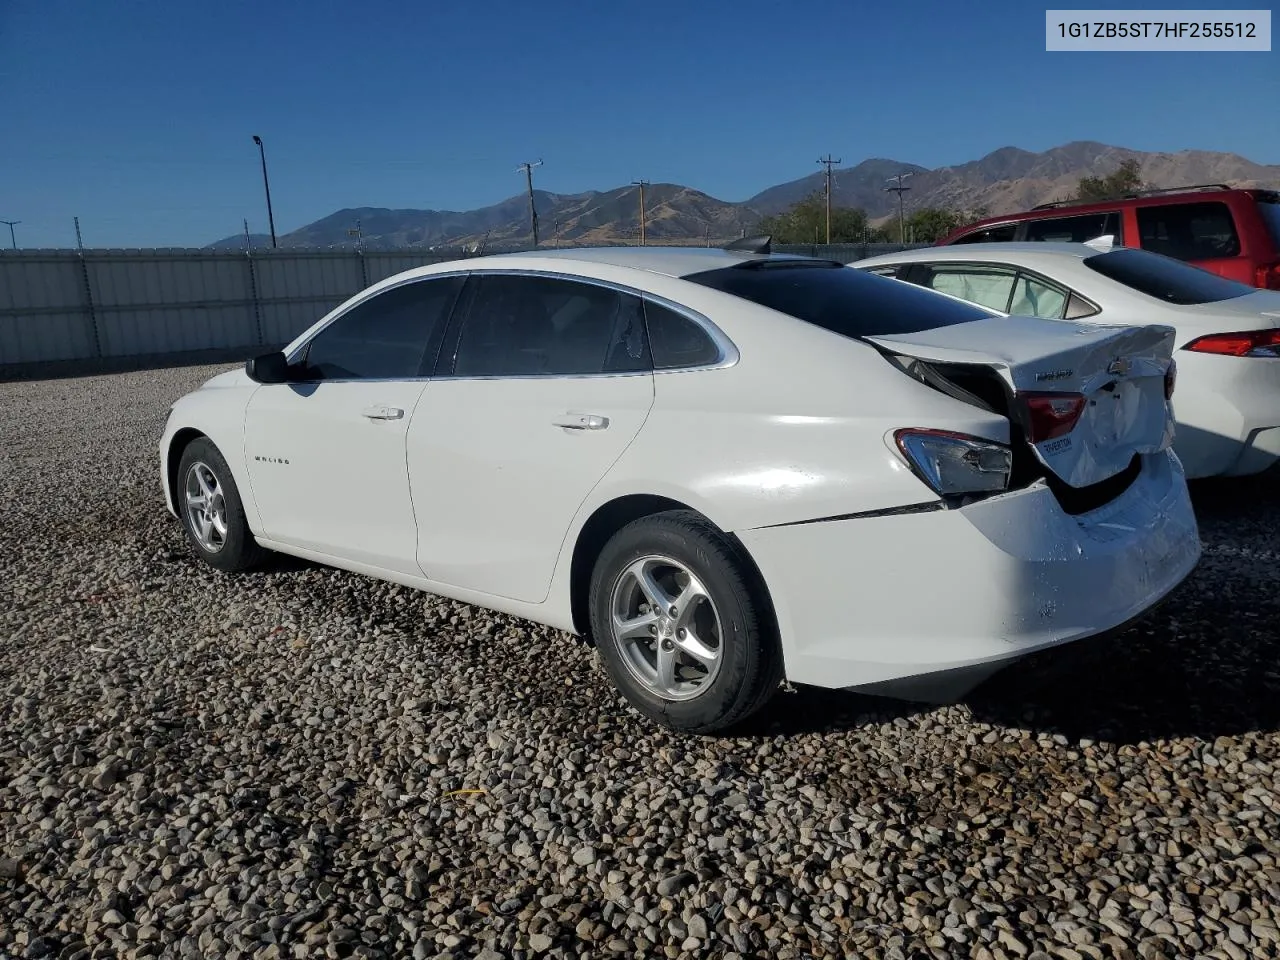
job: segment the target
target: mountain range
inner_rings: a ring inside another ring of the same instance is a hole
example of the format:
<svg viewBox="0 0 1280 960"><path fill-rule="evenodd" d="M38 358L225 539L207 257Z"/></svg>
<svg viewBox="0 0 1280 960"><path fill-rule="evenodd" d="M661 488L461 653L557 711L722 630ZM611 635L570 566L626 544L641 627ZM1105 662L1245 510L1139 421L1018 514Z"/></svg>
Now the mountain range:
<svg viewBox="0 0 1280 960"><path fill-rule="evenodd" d="M906 210L934 207L998 214L1028 209L1036 204L1071 197L1081 177L1108 175L1128 159L1138 160L1145 183L1157 188L1221 182L1236 186L1280 186L1280 165L1262 165L1231 153L1189 150L1173 153L1145 152L1088 141L1076 141L1040 153L1005 146L975 161L935 169L888 159L869 159L847 168L835 168L832 177L833 206L864 209L874 225L892 216L898 207L895 195L885 190L891 177L907 173ZM318 248L353 246L357 221L365 247L525 247L531 242L528 195L520 194L493 205L469 211L368 208L345 208L278 238L279 246ZM645 187L646 237L652 243L721 241L750 232L762 218L779 213L823 187L825 173L820 171L764 190L743 202L728 202L680 184L654 183ZM566 195L534 190L542 244L636 243L640 236L639 188L631 186ZM241 233L210 244L216 248L243 248L246 239ZM256 248L269 242L257 234L249 239Z"/></svg>

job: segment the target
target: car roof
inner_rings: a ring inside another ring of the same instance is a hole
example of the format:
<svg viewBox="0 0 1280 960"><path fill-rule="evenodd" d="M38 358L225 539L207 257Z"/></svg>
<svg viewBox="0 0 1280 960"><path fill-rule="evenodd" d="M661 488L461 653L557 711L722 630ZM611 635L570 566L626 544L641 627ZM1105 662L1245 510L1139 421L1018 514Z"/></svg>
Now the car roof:
<svg viewBox="0 0 1280 960"><path fill-rule="evenodd" d="M555 260L570 265L574 263L613 266L640 270L675 278L752 261L773 260L810 260L814 258L778 253L758 254L707 247L641 246L629 247L620 246L536 250L489 255L469 261L478 269L482 265L515 267L528 260Z"/></svg>
<svg viewBox="0 0 1280 960"><path fill-rule="evenodd" d="M872 265L911 262L940 261L997 262L1011 259L1021 263L1067 259L1082 260L1108 251L1079 243L1036 241L1018 242L991 242L925 247L876 256L853 262L859 267Z"/></svg>
<svg viewBox="0 0 1280 960"><path fill-rule="evenodd" d="M1259 194L1266 194L1272 191L1251 187L1236 187L1220 184L1207 184L1175 188L1103 200L1058 202L1039 205L1030 209L981 218L959 226L944 238L944 242L952 238L981 228L1040 219L1081 216L1133 207L1173 205L1221 200L1230 203L1233 197L1256 201Z"/></svg>

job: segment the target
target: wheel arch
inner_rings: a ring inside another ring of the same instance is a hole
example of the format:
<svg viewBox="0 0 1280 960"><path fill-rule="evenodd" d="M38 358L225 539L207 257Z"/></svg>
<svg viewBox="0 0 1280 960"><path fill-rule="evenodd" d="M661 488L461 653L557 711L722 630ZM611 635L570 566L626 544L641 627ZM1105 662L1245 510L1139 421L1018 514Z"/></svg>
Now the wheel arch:
<svg viewBox="0 0 1280 960"><path fill-rule="evenodd" d="M701 517L732 542L745 566L747 575L753 580L763 604L762 614L768 617L771 629L777 630L776 616L767 583L745 544L733 533L725 530L693 506L670 497L652 494L628 494L613 498L597 507L581 527L574 544L569 570L570 610L574 631L590 645L595 645L590 628L589 598L590 582L596 560L607 542L623 527L644 517L671 511L688 511Z"/></svg>
<svg viewBox="0 0 1280 960"><path fill-rule="evenodd" d="M166 454L165 465L168 487L169 505L175 513L180 509L177 486L178 472L183 453L188 446L195 440L209 437L204 432L193 427L184 427L175 432L169 443Z"/></svg>

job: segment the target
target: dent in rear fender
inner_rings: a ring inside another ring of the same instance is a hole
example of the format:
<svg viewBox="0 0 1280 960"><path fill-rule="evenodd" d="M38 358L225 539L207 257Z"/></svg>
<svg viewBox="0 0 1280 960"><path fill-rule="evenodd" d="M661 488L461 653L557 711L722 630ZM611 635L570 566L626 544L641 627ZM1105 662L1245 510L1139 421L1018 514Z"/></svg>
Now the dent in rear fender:
<svg viewBox="0 0 1280 960"><path fill-rule="evenodd" d="M647 494L667 497L695 508L726 532L863 512L912 507L938 498L882 440L887 430L919 425L979 434L992 431L992 416L943 398L954 406L947 414L907 415L893 420L834 417L824 418L723 413L706 417L710 422L705 432L688 430L688 418L677 411L653 410L642 432L594 492L586 512L620 495ZM999 428L1007 433L1007 423L1001 419Z"/></svg>

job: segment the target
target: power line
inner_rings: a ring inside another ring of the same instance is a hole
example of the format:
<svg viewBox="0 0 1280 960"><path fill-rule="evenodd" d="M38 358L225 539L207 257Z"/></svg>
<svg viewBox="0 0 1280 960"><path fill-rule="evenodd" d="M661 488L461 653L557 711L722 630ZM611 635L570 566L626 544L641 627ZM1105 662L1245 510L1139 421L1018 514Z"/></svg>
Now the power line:
<svg viewBox="0 0 1280 960"><path fill-rule="evenodd" d="M640 242L642 246L646 245L646 221L645 198L645 186L649 184L649 181L641 179L632 181L632 185L638 185L639 189L639 208L640 230Z"/></svg>
<svg viewBox="0 0 1280 960"><path fill-rule="evenodd" d="M896 181L896 186L884 188L886 192L894 192L898 195L900 233L899 242L905 244L905 224L903 200L903 194L912 188L901 185L905 178L914 175L909 172L907 173L900 173L889 178L890 181Z"/></svg>
<svg viewBox="0 0 1280 960"><path fill-rule="evenodd" d="M522 172L526 174L533 242L534 247L538 247L538 216L534 197L532 179L532 168L543 165L543 159L531 163L526 162L519 165L517 172Z"/></svg>
<svg viewBox="0 0 1280 960"><path fill-rule="evenodd" d="M841 163L841 159L832 159L829 153L827 157L819 159L817 163L825 165L826 232L826 244L831 245L831 209L832 187L832 167Z"/></svg>

